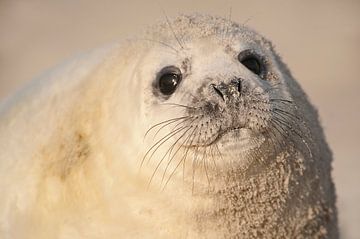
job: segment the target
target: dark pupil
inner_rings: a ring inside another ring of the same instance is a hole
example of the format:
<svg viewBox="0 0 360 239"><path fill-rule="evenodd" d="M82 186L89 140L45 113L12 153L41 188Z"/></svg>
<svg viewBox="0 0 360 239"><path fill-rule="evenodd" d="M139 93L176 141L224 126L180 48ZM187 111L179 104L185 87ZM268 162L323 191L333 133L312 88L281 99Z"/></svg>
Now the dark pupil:
<svg viewBox="0 0 360 239"><path fill-rule="evenodd" d="M162 94L167 95L171 95L175 91L179 81L179 76L175 74L166 74L162 76L161 77L159 81L159 88Z"/></svg>
<svg viewBox="0 0 360 239"><path fill-rule="evenodd" d="M261 67L259 62L256 58L250 57L248 58L246 58L240 62L251 71L256 74L259 75L261 72Z"/></svg>

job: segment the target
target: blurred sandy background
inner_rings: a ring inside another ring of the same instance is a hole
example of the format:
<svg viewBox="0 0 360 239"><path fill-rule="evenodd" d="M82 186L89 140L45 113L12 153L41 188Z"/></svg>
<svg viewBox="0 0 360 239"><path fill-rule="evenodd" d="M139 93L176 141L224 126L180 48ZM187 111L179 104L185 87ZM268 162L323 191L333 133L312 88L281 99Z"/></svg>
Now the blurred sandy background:
<svg viewBox="0 0 360 239"><path fill-rule="evenodd" d="M307 92L315 105L318 106L328 139L334 153L335 158L333 174L337 188L340 223L342 238L360 238L360 139L360 15L360 1L353 0L339 1L332 0L304 1L215 1L197 0L159 1L161 0L141 1L137 0L127 1L103 0L61 0L56 1L24 0L0 0L0 100L14 92L17 88L47 69L76 54L135 34L147 25L164 18L163 11L169 16L181 13L199 12L227 16L232 8L232 19L241 23L245 22L272 40L278 51Z"/></svg>

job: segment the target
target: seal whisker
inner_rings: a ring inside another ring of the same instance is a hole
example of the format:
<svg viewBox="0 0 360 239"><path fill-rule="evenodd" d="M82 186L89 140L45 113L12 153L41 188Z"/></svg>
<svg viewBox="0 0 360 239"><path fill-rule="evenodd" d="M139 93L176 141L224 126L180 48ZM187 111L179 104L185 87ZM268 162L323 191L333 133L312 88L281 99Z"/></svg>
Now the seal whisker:
<svg viewBox="0 0 360 239"><path fill-rule="evenodd" d="M288 124L287 122L281 119L277 118L273 119L278 121L276 122L278 122L284 126L289 130L295 134L300 138L302 143L304 144L308 151L311 158L312 158L312 152L307 142L306 141L306 140L295 128L289 125Z"/></svg>
<svg viewBox="0 0 360 239"><path fill-rule="evenodd" d="M191 128L191 126L185 126L183 130L186 129L183 133L172 145L166 152L164 156L161 159L157 165L149 181L148 185L149 187L156 173L164 159L165 159L166 155L171 155L171 152L173 148L177 143Z"/></svg>
<svg viewBox="0 0 360 239"><path fill-rule="evenodd" d="M203 156L201 160L202 161L205 172L206 178L207 178L208 186L209 188L210 186L210 180L207 169L206 159L207 151L208 147L204 147L204 151Z"/></svg>
<svg viewBox="0 0 360 239"><path fill-rule="evenodd" d="M186 160L184 160L183 167L183 183L185 179L185 177L184 179L185 175L185 166ZM190 143L188 149L187 147L186 155L190 149L192 144L194 140L194 137L192 137L192 139ZM196 135L195 130L196 130L198 126L196 126L193 132L194 134L195 135Z"/></svg>
<svg viewBox="0 0 360 239"><path fill-rule="evenodd" d="M230 6L229 11L229 13L226 19L226 21L224 21L223 30L222 39L223 45L225 42L226 37L229 35L229 28L230 30L229 24L231 23L232 13L232 9Z"/></svg>
<svg viewBox="0 0 360 239"><path fill-rule="evenodd" d="M155 176L155 174L157 171L159 167L162 163L166 156L169 155L169 158L171 154L173 149L177 143L182 137L181 135L167 150L161 159L158 163L149 181L149 186L151 182L153 177Z"/></svg>
<svg viewBox="0 0 360 239"><path fill-rule="evenodd" d="M187 127L188 126L184 126L180 128L178 128L175 130L170 132L162 138L158 140L155 144L153 144L150 148L145 154L142 160L140 168L141 168L143 164L145 159L149 153L150 153L153 148L155 148L159 143L160 145L164 142L161 141L166 141L173 136L179 132L183 131L181 130L183 129ZM152 153L151 157L153 155ZM155 150L156 151L157 147Z"/></svg>
<svg viewBox="0 0 360 239"><path fill-rule="evenodd" d="M174 122L172 123L177 123L171 130L170 132L174 132L176 129L181 128L179 127L187 121L192 119L194 120L189 123L191 124L195 119L196 121L197 117L193 117L189 116L189 117L184 118L186 119L181 119L177 120ZM156 136L163 127L164 129L164 126L163 126L159 129L158 129L154 136L155 139ZM169 125L171 124L167 124L166 126ZM180 121L180 122L177 121L181 120Z"/></svg>
<svg viewBox="0 0 360 239"><path fill-rule="evenodd" d="M215 160L215 156L213 150L214 152L215 147L216 146L212 145L210 147L210 153L212 161L214 165L214 168L217 169L217 166Z"/></svg>
<svg viewBox="0 0 360 239"><path fill-rule="evenodd" d="M304 121L300 121L302 120L296 115L285 110L284 110L277 108L272 108L274 109L273 113L278 116L277 117L277 118L281 118L283 121L283 122L288 124L289 123L288 120L293 120L297 123L295 124L291 124L295 127L298 127L300 124L304 126L308 131L309 129L309 128ZM301 132L297 131L298 134L301 134L299 133ZM300 128L299 130L301 131Z"/></svg>
<svg viewBox="0 0 360 239"><path fill-rule="evenodd" d="M287 136L282 133L280 132L282 132L279 128L273 121L270 122L272 126L271 128L268 128L267 133L269 134L269 138L274 146L274 150L276 155L285 147L286 147L286 143L285 141L287 138ZM279 134L279 136L277 136L276 132L280 133ZM274 141L275 139L275 143Z"/></svg>
<svg viewBox="0 0 360 239"><path fill-rule="evenodd" d="M166 21L174 37L181 48L182 49L184 49L184 47L181 43L174 30L172 26L166 13L165 12L164 10L163 13L166 19Z"/></svg>
<svg viewBox="0 0 360 239"><path fill-rule="evenodd" d="M177 149L173 155L171 155L173 149L178 143L192 127L193 126L189 126L189 127L184 134L179 137L174 143L171 147L172 147L171 152L170 150L168 162L165 168L164 172L162 176L161 183L162 184L167 170L172 160L180 150L187 141L187 139L191 136L189 135L186 139L186 140L179 145Z"/></svg>
<svg viewBox="0 0 360 239"><path fill-rule="evenodd" d="M227 21L223 20L222 22L222 26L220 27L222 27L221 36L221 41L224 45L225 41L226 33L226 27ZM226 19L226 16L222 17L225 19Z"/></svg>
<svg viewBox="0 0 360 239"><path fill-rule="evenodd" d="M175 123L176 122L179 120L191 117L189 116L183 116L185 117L180 117L166 120L159 123L157 123L149 128L146 132L144 136L144 139L152 129L156 128L156 127L169 122Z"/></svg>
<svg viewBox="0 0 360 239"><path fill-rule="evenodd" d="M174 135L171 135L165 140L158 145L154 150L150 156L148 160L148 163L152 157L159 148L168 140L176 134L172 134ZM180 125L184 123L185 122L181 122L179 123L175 126L174 127L171 132L172 132L182 127ZM190 124L196 120L196 117L194 120L190 122ZM182 126L186 128L187 127L189 126Z"/></svg>
<svg viewBox="0 0 360 239"><path fill-rule="evenodd" d="M199 147L201 146L197 145L195 148L195 156L192 161L192 193L194 193L194 189L195 175L197 159L199 152ZM201 125L199 130L198 133L198 137L197 142L200 142L201 130L203 126L204 125Z"/></svg>
<svg viewBox="0 0 360 239"><path fill-rule="evenodd" d="M263 91L262 94L266 95L264 94L266 93L271 93L271 92L276 90L280 90L282 89L277 86L281 86L284 84L281 82L277 82L277 83L270 85L271 86Z"/></svg>
<svg viewBox="0 0 360 239"><path fill-rule="evenodd" d="M300 123L296 120L295 120L291 117L289 115L283 114L279 112L273 112L273 114L275 115L271 116L277 119L282 119L286 124L288 120L289 121L293 123L295 123L293 122Z"/></svg>
<svg viewBox="0 0 360 239"><path fill-rule="evenodd" d="M194 156L192 160L192 193L194 193L194 189L195 177L197 158L199 153L199 146L196 146L194 150Z"/></svg>
<svg viewBox="0 0 360 239"><path fill-rule="evenodd" d="M266 135L267 136L266 139L268 140L268 144L272 146L274 151L275 156L276 155L278 154L278 150L276 146L279 146L280 148L279 143L275 143L274 140L274 138L277 142L279 141L276 137L276 136L272 130L268 129L267 128ZM272 142L269 142L270 141Z"/></svg>
<svg viewBox="0 0 360 239"><path fill-rule="evenodd" d="M208 183L208 187L210 187L210 181L207 169L206 161L207 157L206 159L207 153L207 149L210 147L204 147L204 151L203 156L201 160L202 161L206 176ZM207 133L206 133L209 127L207 123L207 127L205 133L205 142L207 142L208 138Z"/></svg>
<svg viewBox="0 0 360 239"><path fill-rule="evenodd" d="M245 26L247 25L249 21L251 21L254 16L252 16L248 17L245 21L243 21L242 25Z"/></svg>
<svg viewBox="0 0 360 239"><path fill-rule="evenodd" d="M281 128L283 132L285 132L286 137L285 138L289 136L289 130L292 128L286 125L276 117L274 117L270 120L272 120L272 122L276 123L278 126L279 127Z"/></svg>
<svg viewBox="0 0 360 239"><path fill-rule="evenodd" d="M265 93L272 93L274 91L281 90L281 88L277 87L275 87L271 86L273 87L264 90L263 94L265 95Z"/></svg>
<svg viewBox="0 0 360 239"><path fill-rule="evenodd" d="M291 117L295 120L298 121L301 119L298 116L287 111L279 108L273 107L272 109L273 113L278 114L286 115Z"/></svg>
<svg viewBox="0 0 360 239"><path fill-rule="evenodd" d="M172 131L180 125L185 123L187 121L193 119L193 117L186 117L186 118L181 120L180 118L181 121L172 128ZM169 126L169 125L177 122L180 120L176 120L178 121L168 123L160 127L154 135L153 139L154 138L155 139L158 134L161 130L167 126Z"/></svg>
<svg viewBox="0 0 360 239"><path fill-rule="evenodd" d="M218 155L219 153L218 158L219 156L221 160L222 159L222 155L219 154L220 152L216 151L218 150L217 147L217 143L216 143L212 145L212 156L214 167L216 174L218 174L220 170L218 169L220 168L217 163L216 161L218 160L217 156L216 155L217 153Z"/></svg>
<svg viewBox="0 0 360 239"><path fill-rule="evenodd" d="M288 103L293 104L293 101L291 100L286 99L282 99L270 98L269 101L272 102L276 102L276 101L284 103Z"/></svg>
<svg viewBox="0 0 360 239"><path fill-rule="evenodd" d="M218 144L216 141L215 146L215 147L222 161L224 161L222 154L218 146Z"/></svg>
<svg viewBox="0 0 360 239"><path fill-rule="evenodd" d="M138 38L139 40L143 40L152 42L157 43L170 49L174 51L175 51L176 54L179 55L179 50L168 44L164 42L157 40L145 38Z"/></svg>
<svg viewBox="0 0 360 239"><path fill-rule="evenodd" d="M282 82L277 82L277 83L270 85L273 87L284 85L284 83Z"/></svg>
<svg viewBox="0 0 360 239"><path fill-rule="evenodd" d="M194 107L180 104L176 103L162 103L159 105L167 105L174 106L183 107L189 109L195 109L198 107Z"/></svg>
<svg viewBox="0 0 360 239"><path fill-rule="evenodd" d="M281 136L285 139L289 138L288 137L286 131L284 133L284 129L277 124L280 124L275 121L276 120L271 120L271 125L272 123L273 127L279 134Z"/></svg>
<svg viewBox="0 0 360 239"><path fill-rule="evenodd" d="M166 186L177 169L182 162L184 162L185 163L187 155L189 151L190 147L188 147L185 152L184 156L182 157L181 158L176 166L171 173L166 182L163 188L163 191L166 187ZM193 135L197 128L197 125L189 136L180 147L183 147L184 143L185 144L192 138L191 143L190 141L190 145L191 145L194 138L192 137L191 136ZM169 161L170 162L172 159Z"/></svg>
<svg viewBox="0 0 360 239"><path fill-rule="evenodd" d="M290 134L291 128L290 128L286 125L285 125L280 121L274 118L273 121L274 124L278 126L274 128L277 129L278 129L278 127L285 132L286 132L286 135L283 135L284 138L288 140L290 140L290 142L296 145L296 141L295 143L294 141L290 136ZM302 142L304 141L303 137L297 134L295 135L299 136ZM286 128L285 130L283 127L283 126ZM295 131L291 131L294 132L295 134ZM307 144L306 145L307 147Z"/></svg>
<svg viewBox="0 0 360 239"><path fill-rule="evenodd" d="M293 127L296 127L295 123L294 125L290 125L288 121L287 123L287 120L283 118L278 115L276 115L273 119L278 121L279 123L287 128L291 131L293 131L299 134L301 134Z"/></svg>

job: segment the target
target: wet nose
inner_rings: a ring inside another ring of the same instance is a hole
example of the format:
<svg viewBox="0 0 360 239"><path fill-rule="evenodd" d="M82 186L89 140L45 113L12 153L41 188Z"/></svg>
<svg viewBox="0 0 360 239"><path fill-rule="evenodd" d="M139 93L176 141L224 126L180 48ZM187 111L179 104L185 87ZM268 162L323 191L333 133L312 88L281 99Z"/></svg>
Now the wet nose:
<svg viewBox="0 0 360 239"><path fill-rule="evenodd" d="M218 84L210 84L210 85L214 91L223 101L227 101L228 99L232 97L237 98L235 97L240 97L242 92L242 81L240 78L236 78L234 79L233 79L227 84L223 82L222 82Z"/></svg>

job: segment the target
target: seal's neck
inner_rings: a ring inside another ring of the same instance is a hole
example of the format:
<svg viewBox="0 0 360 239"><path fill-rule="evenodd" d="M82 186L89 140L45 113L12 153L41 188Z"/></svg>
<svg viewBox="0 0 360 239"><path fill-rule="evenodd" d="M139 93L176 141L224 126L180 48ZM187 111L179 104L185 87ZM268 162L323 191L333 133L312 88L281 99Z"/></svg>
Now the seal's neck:
<svg viewBox="0 0 360 239"><path fill-rule="evenodd" d="M319 233L323 233L323 222L328 219L327 229L336 224L336 218L331 210L334 206L333 199L326 199L327 190L331 190L330 179L320 179L318 175L319 166L315 163L323 160L312 158L305 160L302 153L288 149L275 156L260 162L256 160L245 169L240 167L225 168L219 170L197 166L195 174L189 164L184 171L180 170L180 173L174 175L162 194L171 205L175 205L179 215L186 213L182 217L189 221L196 233L195 238L203 238L240 237L240 238L259 237L266 235L270 238L277 238L282 236L295 238L299 235L305 235L312 238ZM184 180L181 173L185 173ZM165 210L161 215L166 215Z"/></svg>
<svg viewBox="0 0 360 239"><path fill-rule="evenodd" d="M309 237L323 233L322 225L325 217L331 218L328 209L332 206L327 204L326 199L318 190L323 186L311 167L301 160L301 154L281 154L271 162L265 162L267 165L253 165L254 169L249 168L245 174L242 170L231 170L218 178L217 182L209 193L204 193L203 197L211 198L212 203L205 206L199 205L195 216L200 234L215 235L225 235L229 237L254 238L265 236L268 238L277 238L283 236L294 238L305 233ZM305 171L306 165L309 170Z"/></svg>

